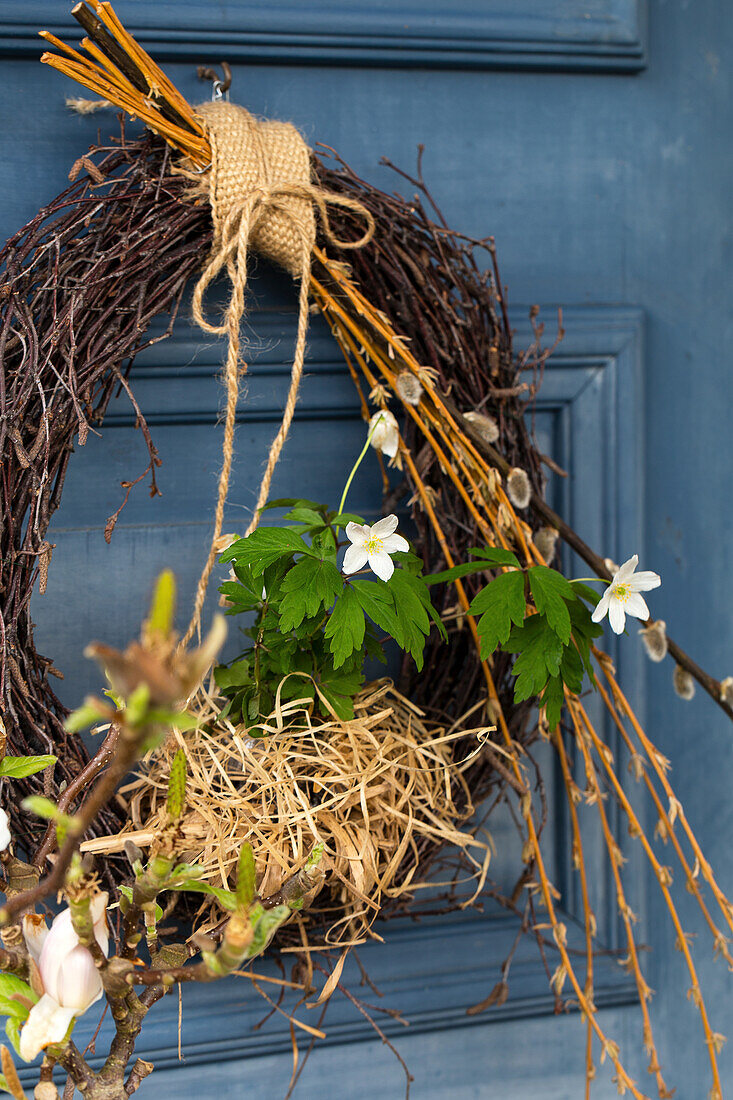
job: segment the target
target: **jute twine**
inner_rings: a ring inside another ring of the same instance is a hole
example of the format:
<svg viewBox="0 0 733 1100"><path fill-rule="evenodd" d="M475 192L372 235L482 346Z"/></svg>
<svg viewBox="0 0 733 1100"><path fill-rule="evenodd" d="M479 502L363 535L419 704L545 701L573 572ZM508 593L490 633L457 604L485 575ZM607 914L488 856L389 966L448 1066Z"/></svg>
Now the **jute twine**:
<svg viewBox="0 0 733 1100"><path fill-rule="evenodd" d="M223 454L211 545L197 589L191 622L183 640L184 645L200 627L203 602L217 553L231 473L240 374L247 370L240 357L240 334L248 272L249 248L274 261L299 281L298 325L290 386L281 424L271 445L248 535L257 524L260 510L267 501L272 477L293 419L304 362L306 342L312 252L316 237L316 210L319 214L327 240L341 249L361 248L373 237L374 223L371 213L358 201L327 191L311 182L311 153L302 136L292 124L256 119L245 108L224 102L212 102L198 107L213 153L207 180L214 230L212 253L193 293L193 318L204 332L229 338L224 377L227 392ZM367 223L363 236L355 242L337 240L330 229L327 204L339 205L357 213ZM208 288L225 268L231 283L231 293L222 324L214 324L205 318L203 302Z"/></svg>

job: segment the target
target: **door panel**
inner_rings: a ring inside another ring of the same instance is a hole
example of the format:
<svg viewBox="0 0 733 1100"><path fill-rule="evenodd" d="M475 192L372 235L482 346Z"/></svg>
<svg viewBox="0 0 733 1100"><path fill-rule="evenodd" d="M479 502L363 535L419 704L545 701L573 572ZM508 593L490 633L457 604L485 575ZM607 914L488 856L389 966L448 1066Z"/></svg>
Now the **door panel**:
<svg viewBox="0 0 733 1100"><path fill-rule="evenodd" d="M410 169L418 141L426 142L424 172L451 225L478 236L494 233L511 303L540 303L549 333L562 303L567 336L549 365L536 410L539 446L571 474L551 482L553 501L590 544L617 561L636 551L664 578L654 607L699 661L721 677L733 671L729 581L733 564L729 515L732 399L728 376L731 152L721 136L730 131L733 15L714 0L651 2L647 40L644 6L636 0L429 1L327 2L300 5L119 0L119 15L165 65L190 102L205 98L194 62L234 61L233 98L262 114L294 121L310 140L332 144L361 175L388 189L398 184L378 160L383 154ZM156 571L171 564L190 598L207 541L220 454L218 371L223 349L180 318L172 337L141 356L131 377L163 459L160 499L135 490L108 547L102 537L105 521L121 500L119 482L145 468L144 449L123 396L111 406L103 431L75 454L50 540L57 544L46 597L33 598L38 646L64 668L69 702L97 684L80 651L91 636L121 644L134 632ZM385 944L366 947L361 956L389 1008L399 1008L412 1023L382 1022L416 1076L412 1097L573 1098L583 1095L583 1030L577 1018L553 1019L544 970L531 943L521 944L505 1008L468 1019L464 1009L488 993L516 928L487 901L485 913L384 927ZM37 28L72 36L65 0L6 2L0 8L4 87L1 233L8 236L63 186L69 166L97 135L115 130L113 117L78 118L63 107L73 86L37 63ZM288 1027L279 1019L254 1032L263 1003L248 986L238 983L183 991L184 1064L177 1063L177 1002L159 1004L140 1048L161 1068L154 1082L160 1095L283 1095L292 1069ZM650 732L673 762L675 784L728 892L733 890L730 730L706 698L685 706L672 695L670 665L647 666L633 632L616 653L623 683L647 715ZM272 489L334 499L364 433L347 375L323 326L313 320L307 373L294 426ZM287 383L294 332L294 295L289 283L262 264L247 330L252 368L241 407L227 529L244 526ZM667 918L637 866L629 837L617 836L631 860L632 898L655 950L647 959L660 1052L681 1100L697 1100L707 1092L704 1049ZM401 1070L358 1013L342 1000L328 1014L326 1039L305 1071L300 1094L339 1097L401 1096ZM628 1067L641 1083L646 1079L629 982L612 959L600 962L604 1027L623 1043ZM578 909L577 883L567 862L566 818L549 758L545 770L553 812L545 845L572 929ZM729 1031L731 977L700 952L716 1030ZM511 823L496 815L490 825L497 851L492 871L506 885L517 863ZM599 873L594 887L603 943L615 947L618 933L608 879ZM362 468L350 503L369 516L379 508L379 485ZM529 341L526 307L516 307L517 347ZM616 1091L602 1069L593 1093L604 1100ZM733 1083L733 1055L722 1052L723 1081ZM693 916L682 895L682 919Z"/></svg>

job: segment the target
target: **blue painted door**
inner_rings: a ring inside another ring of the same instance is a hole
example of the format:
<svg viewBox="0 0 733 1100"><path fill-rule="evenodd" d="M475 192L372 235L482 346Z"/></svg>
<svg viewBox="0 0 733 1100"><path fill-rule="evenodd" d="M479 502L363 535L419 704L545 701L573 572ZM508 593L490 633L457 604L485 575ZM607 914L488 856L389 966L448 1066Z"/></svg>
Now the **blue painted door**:
<svg viewBox="0 0 733 1100"><path fill-rule="evenodd" d="M571 473L569 483L552 487L558 505L590 543L617 561L638 550L665 580L654 607L701 663L720 676L733 672L730 491L733 402L730 384L731 158L733 14L716 0L627 0L420 0L312 0L311 4L119 0L118 11L193 102L202 96L194 64L228 59L234 66L233 97L259 114L295 121L309 140L334 146L360 174L387 188L396 186L379 157L410 167L419 141L426 144L424 171L451 224L475 236L495 235L521 341L528 338L525 308L536 301L550 325L557 305L564 306L567 336L553 360L539 401L539 445ZM141 357L132 377L163 460L160 500L134 494L107 548L101 533L120 499L119 482L145 466L143 447L123 398L112 407L102 432L76 453L51 538L57 545L46 596L33 599L38 645L64 667L68 702L96 684L80 653L91 636L123 643L134 631L155 573L170 564L190 597L206 544L221 447L217 374L223 350L180 319L172 338ZM503 1009L468 1018L464 1010L489 992L516 927L487 901L486 913L384 927L385 944L363 950L362 960L384 995L379 1004L403 1011L409 1027L387 1016L379 1020L415 1075L412 1097L577 1100L583 1093L583 1030L576 1016L552 1017L545 975L531 945L523 943L513 967L510 999ZM0 7L3 102L0 231L6 237L63 187L69 166L94 138L100 121L73 116L63 104L72 87L38 63L37 28L72 35L66 0L4 1ZM156 1063L157 1096L284 1096L292 1071L289 1031L277 1018L255 1032L263 1004L250 988L236 983L183 992L183 1064L177 1060L177 1003L170 997L158 1007L140 1050ZM676 786L728 892L733 892L730 781L733 771L731 730L704 698L683 706L672 694L669 665L648 667L634 638L619 653L622 676L646 714L651 734L672 761ZM348 378L323 327L312 325L308 377L273 491L334 500L364 433ZM292 287L262 266L250 328L250 378L237 429L237 459L226 529L243 527L255 498L258 470L280 414L294 336ZM671 928L641 874L633 892L654 950L646 959L662 1060L681 1100L700 1100L707 1092L704 1053ZM332 1099L403 1095L401 1067L359 1014L342 999L326 1018L326 1036L302 1077L300 1095ZM646 1080L632 993L619 967L608 962L599 985L604 1027L622 1043L629 1069ZM566 857L564 813L556 805L546 854L569 916L576 912L576 887ZM703 958L700 967L717 1031L729 1030L733 1009L727 972ZM518 859L509 823L496 816L494 875L507 884ZM608 884L599 873L594 902L608 946L617 944ZM378 509L380 485L363 469L351 503L367 515ZM608 1074L600 1070L594 1096L616 1096ZM723 1081L733 1086L733 1053L721 1055Z"/></svg>

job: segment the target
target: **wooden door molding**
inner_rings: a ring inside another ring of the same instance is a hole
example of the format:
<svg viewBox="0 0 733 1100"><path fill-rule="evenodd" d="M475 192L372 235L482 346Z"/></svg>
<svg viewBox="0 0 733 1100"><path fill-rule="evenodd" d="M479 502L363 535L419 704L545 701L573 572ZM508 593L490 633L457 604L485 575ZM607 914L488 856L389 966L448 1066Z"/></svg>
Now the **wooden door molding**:
<svg viewBox="0 0 733 1100"><path fill-rule="evenodd" d="M508 5L505 0L465 0L458 6L412 0L377 0L369 5L318 0L303 5L290 0L272 0L264 5L238 0L221 6L201 0L120 0L116 6L124 23L146 49L159 59L251 61L284 64L319 64L449 68L559 70L638 72L646 66L646 0L567 0L560 6L553 0L528 0ZM5 0L0 21L0 54L30 56L39 53L38 30L44 28L68 39L69 27L75 25L58 0L38 0L30 7L19 0Z"/></svg>

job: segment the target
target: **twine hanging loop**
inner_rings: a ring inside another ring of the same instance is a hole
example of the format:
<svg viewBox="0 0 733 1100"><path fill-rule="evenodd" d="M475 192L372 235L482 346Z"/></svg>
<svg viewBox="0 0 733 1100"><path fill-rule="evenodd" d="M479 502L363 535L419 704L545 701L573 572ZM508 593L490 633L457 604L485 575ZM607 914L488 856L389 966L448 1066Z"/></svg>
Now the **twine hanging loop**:
<svg viewBox="0 0 733 1100"><path fill-rule="evenodd" d="M211 546L197 588L192 619L183 641L187 642L200 627L202 608L221 533L231 473L240 374L247 370L240 356L240 330L244 311L250 249L275 262L299 282L298 324L290 387L280 426L272 443L248 534L257 524L260 510L267 501L272 477L294 415L305 356L312 251L316 241L316 212L320 217L325 238L341 249L364 247L375 233L372 214L358 201L325 190L311 181L311 152L301 134L292 124L256 118L243 107L219 100L197 107L211 146L212 163L203 185L207 185L214 229L212 252L195 288L193 298L193 319L205 333L227 336L228 345L224 376L227 392L223 454ZM331 231L328 215L328 204L349 208L362 218L367 228L361 238L354 242L338 240ZM231 283L231 292L223 321L215 324L204 315L204 298L209 287L225 268Z"/></svg>

